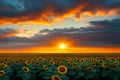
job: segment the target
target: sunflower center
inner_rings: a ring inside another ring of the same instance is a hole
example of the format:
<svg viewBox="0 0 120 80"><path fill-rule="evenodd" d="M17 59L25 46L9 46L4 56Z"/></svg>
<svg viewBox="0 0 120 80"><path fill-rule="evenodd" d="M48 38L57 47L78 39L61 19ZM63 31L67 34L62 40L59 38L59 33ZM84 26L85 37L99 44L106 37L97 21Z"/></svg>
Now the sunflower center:
<svg viewBox="0 0 120 80"><path fill-rule="evenodd" d="M61 67L60 70L62 72L66 71L65 70L65 68Z"/></svg>

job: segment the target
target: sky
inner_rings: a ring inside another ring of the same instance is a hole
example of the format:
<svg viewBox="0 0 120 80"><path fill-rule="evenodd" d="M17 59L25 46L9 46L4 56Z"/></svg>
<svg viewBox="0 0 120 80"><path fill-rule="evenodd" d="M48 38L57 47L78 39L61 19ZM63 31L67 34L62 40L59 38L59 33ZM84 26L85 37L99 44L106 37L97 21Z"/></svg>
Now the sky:
<svg viewBox="0 0 120 80"><path fill-rule="evenodd" d="M120 0L0 0L0 53L120 53L120 4ZM62 50L58 46L62 43L63 43L67 45L66 49Z"/></svg>

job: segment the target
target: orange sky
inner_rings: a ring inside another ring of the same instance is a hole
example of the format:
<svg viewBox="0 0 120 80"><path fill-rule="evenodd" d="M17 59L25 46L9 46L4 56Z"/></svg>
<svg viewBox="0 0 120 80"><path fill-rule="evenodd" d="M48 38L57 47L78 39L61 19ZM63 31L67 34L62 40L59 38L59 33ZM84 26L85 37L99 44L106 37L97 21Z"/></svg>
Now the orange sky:
<svg viewBox="0 0 120 80"><path fill-rule="evenodd" d="M44 1L38 0L2 0L3 4L0 4L0 53L120 53L120 37L119 39L120 29L119 30L120 20L119 11L120 5L117 4L120 2L119 0L89 0L42 0ZM61 43L64 43L68 46L64 49L60 49L59 46ZM107 47L102 47L102 46L106 46Z"/></svg>
<svg viewBox="0 0 120 80"><path fill-rule="evenodd" d="M63 50L57 47L47 47L43 48L39 47L34 47L32 48L17 49L3 49L5 50L1 49L0 48L0 53L17 53L15 54L20 53L120 53L120 47L81 47L67 48Z"/></svg>

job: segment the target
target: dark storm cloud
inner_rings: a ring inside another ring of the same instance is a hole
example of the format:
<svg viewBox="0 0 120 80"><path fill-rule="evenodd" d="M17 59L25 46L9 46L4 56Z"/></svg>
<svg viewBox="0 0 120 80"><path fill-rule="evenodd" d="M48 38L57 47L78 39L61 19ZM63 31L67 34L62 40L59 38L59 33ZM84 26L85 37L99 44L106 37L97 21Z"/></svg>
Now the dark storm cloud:
<svg viewBox="0 0 120 80"><path fill-rule="evenodd" d="M89 23L91 23L91 26L79 28L72 28L74 27L61 29L59 28L51 30L47 29L41 30L35 35L32 38L18 37L13 36L15 37L10 36L12 37L5 37L0 39L0 48L22 48L27 47L42 46L40 47L47 46L54 46L53 42L54 44L57 41L66 39L69 42L73 41L72 46L93 46L91 47L96 46L120 46L120 25L119 21L120 23L120 18L112 20L97 21L93 21ZM3 33L1 34L6 33L2 30L0 30L0 34ZM101 25L103 26L98 26Z"/></svg>
<svg viewBox="0 0 120 80"><path fill-rule="evenodd" d="M120 9L119 11L120 5L120 0L88 0L90 1L86 0L0 0L0 22L1 24L5 24L6 22L10 22L15 23L25 21L42 22L50 22L54 20L54 18L60 17L66 14L72 14L77 17L81 15L84 12L89 12L94 15L95 13L96 15L99 10L99 12L107 14L108 13L112 10L113 10L113 12L119 15L120 13Z"/></svg>

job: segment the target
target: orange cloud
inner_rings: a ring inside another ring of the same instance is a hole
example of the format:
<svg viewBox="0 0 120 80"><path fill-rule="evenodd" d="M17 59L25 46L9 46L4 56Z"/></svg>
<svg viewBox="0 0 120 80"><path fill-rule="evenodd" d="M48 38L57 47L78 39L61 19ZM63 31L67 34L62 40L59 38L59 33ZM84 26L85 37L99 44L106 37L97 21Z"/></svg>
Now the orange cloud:
<svg viewBox="0 0 120 80"><path fill-rule="evenodd" d="M0 20L0 25L10 23L14 24L27 22L32 23L44 24L48 24L53 23L59 20L61 20L65 18L72 17L80 18L81 19L85 19L82 17L84 17L83 15L85 14L91 17L96 16L100 16L115 15L119 15L119 10L120 6L118 4L117 6L117 2L112 4L108 4L107 1L103 1L103 3L102 3L99 1L93 1L95 0L87 1L77 1L79 0L64 2L63 0L64 5L59 4L56 2L52 3L48 0L48 1L45 2L47 3L42 3L42 2L40 3L44 5L41 7L31 6L29 7L33 7L31 8L36 10L33 10L26 8L26 11L20 12L19 11L15 13L9 10L8 11L4 16L0 15L1 19ZM37 1L33 1L36 2L36 6L38 4ZM67 7L67 2L70 5L68 6ZM26 5L30 3L28 1L28 3ZM25 4L24 7L26 7ZM5 13L4 11L3 13ZM116 4L116 7L115 5Z"/></svg>
<svg viewBox="0 0 120 80"><path fill-rule="evenodd" d="M14 36L18 33L19 33L19 30L9 29L11 28L7 28L5 29L1 29L0 36L0 38L2 38Z"/></svg>
<svg viewBox="0 0 120 80"><path fill-rule="evenodd" d="M13 36L17 33L6 33L8 34L1 35L0 38L8 37Z"/></svg>

